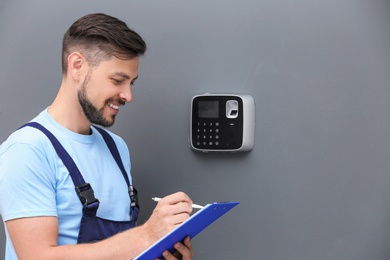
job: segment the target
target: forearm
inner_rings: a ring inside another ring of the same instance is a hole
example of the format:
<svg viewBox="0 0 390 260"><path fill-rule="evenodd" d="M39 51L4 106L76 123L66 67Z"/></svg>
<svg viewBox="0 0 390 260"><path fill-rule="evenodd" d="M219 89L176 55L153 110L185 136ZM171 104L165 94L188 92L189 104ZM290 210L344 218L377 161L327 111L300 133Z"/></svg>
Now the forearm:
<svg viewBox="0 0 390 260"><path fill-rule="evenodd" d="M58 234L58 221L56 217L40 217L22 218L6 221L6 226L16 253L19 259L23 260L28 259L39 260L66 259L132 259L138 255L155 242L188 218L192 209L191 205L192 203L186 195L182 193L176 193L166 197L158 203L151 216L147 222L143 225L123 232L99 242L87 244L67 245L57 246Z"/></svg>
<svg viewBox="0 0 390 260"><path fill-rule="evenodd" d="M153 243L152 239L148 237L147 233L145 232L144 227L140 226L118 234L114 236L95 243L84 244L66 245L57 246L55 245L44 248L36 248L31 251L17 250L18 258L21 260L29 259L49 260L56 259L60 260L89 259L99 260L110 259L133 259Z"/></svg>

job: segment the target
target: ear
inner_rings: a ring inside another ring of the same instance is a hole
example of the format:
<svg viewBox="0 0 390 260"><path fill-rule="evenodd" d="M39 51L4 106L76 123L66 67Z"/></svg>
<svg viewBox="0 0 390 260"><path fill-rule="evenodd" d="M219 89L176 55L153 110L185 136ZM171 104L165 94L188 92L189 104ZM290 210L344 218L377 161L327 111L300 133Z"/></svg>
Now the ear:
<svg viewBox="0 0 390 260"><path fill-rule="evenodd" d="M70 74L75 81L79 81L80 80L82 76L84 71L87 71L87 64L85 58L83 54L79 52L72 52L68 57L68 74Z"/></svg>

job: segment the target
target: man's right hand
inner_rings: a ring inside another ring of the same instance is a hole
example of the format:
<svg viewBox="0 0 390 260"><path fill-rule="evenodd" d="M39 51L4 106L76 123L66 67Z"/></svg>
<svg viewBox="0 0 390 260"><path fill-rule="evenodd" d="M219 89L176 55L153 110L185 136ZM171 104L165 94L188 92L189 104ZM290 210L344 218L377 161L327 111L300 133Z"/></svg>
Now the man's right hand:
<svg viewBox="0 0 390 260"><path fill-rule="evenodd" d="M192 201L189 196L182 192L178 192L163 198L159 201L152 214L148 221L143 225L146 229L149 237L153 240L158 240L172 230L189 218L192 211Z"/></svg>

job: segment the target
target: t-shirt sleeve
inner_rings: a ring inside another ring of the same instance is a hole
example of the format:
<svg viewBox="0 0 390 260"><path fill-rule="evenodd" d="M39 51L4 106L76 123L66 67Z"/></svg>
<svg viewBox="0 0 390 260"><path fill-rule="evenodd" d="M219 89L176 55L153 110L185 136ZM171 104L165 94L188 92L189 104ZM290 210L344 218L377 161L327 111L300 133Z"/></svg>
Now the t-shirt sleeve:
<svg viewBox="0 0 390 260"><path fill-rule="evenodd" d="M8 147L0 156L0 210L3 220L5 221L17 218L43 216L57 216L56 205L56 200L55 189L56 185L55 170L51 167L45 154L42 150L31 144L21 143L14 143Z"/></svg>

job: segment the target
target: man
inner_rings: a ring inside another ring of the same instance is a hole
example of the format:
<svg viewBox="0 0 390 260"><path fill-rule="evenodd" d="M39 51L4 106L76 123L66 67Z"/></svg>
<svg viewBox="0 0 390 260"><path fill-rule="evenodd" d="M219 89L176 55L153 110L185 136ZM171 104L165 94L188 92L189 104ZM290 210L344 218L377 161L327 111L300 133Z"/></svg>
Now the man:
<svg viewBox="0 0 390 260"><path fill-rule="evenodd" d="M132 100L131 87L138 77L139 56L143 55L146 49L143 39L123 22L113 17L102 14L91 14L78 19L64 35L62 57L63 78L58 94L52 104L28 124L14 132L0 147L0 212L5 223L7 240L6 245L6 259L132 259L189 217L192 210L192 201L186 194L179 192L163 198L157 205L148 221L142 225L136 226L138 211L136 192L131 182L129 153L126 145L120 137L91 124L108 127L113 124L121 106ZM174 246L183 259L191 259L193 254L190 238L186 238L183 243L177 242ZM166 250L162 253L165 259L178 259Z"/></svg>

